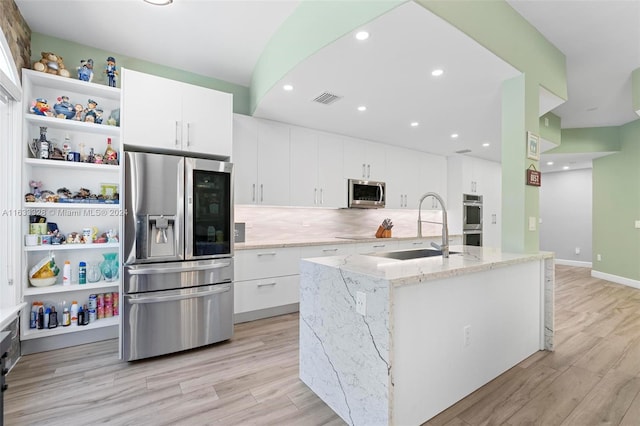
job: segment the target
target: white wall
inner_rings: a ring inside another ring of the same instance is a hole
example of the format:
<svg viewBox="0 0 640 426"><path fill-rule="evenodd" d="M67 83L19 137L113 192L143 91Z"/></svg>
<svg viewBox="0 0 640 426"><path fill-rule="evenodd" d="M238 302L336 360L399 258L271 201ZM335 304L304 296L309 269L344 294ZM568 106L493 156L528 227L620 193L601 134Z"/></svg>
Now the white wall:
<svg viewBox="0 0 640 426"><path fill-rule="evenodd" d="M540 192L540 216L542 220L540 227L540 250L556 252L556 259L574 262L592 262L592 169L583 169L579 170L543 174ZM576 254L576 248L580 248L580 254Z"/></svg>

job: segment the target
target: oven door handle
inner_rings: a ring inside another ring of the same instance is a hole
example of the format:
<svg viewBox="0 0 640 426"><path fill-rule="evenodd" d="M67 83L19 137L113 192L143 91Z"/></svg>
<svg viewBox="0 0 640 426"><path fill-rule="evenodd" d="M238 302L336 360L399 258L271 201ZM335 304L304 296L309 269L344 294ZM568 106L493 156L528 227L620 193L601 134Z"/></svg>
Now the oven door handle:
<svg viewBox="0 0 640 426"><path fill-rule="evenodd" d="M230 291L231 287L231 283L226 285L216 285L216 288L211 290L199 292L192 293L163 296L144 297L134 298L130 298L127 303L134 304L139 304L158 303L170 301L175 301L188 299L205 297L207 296L224 293Z"/></svg>
<svg viewBox="0 0 640 426"><path fill-rule="evenodd" d="M165 267L151 268L129 269L128 272L131 275L145 275L165 273L184 272L200 271L205 270L225 268L231 265L231 263L228 262L224 263L220 263L205 265L201 265L190 267Z"/></svg>

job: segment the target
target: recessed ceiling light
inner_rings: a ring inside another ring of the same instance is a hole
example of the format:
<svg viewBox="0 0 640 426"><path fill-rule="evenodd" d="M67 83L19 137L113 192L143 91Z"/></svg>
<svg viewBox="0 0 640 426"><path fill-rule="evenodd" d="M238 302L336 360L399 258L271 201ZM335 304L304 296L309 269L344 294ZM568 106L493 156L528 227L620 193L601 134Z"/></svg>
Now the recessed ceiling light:
<svg viewBox="0 0 640 426"><path fill-rule="evenodd" d="M563 170L567 170L571 167L568 166L565 166L564 165Z"/></svg>
<svg viewBox="0 0 640 426"><path fill-rule="evenodd" d="M410 125L411 127L415 127L419 126L419 122L411 122Z"/></svg>
<svg viewBox="0 0 640 426"><path fill-rule="evenodd" d="M159 5L159 6L171 4L174 1L172 0L143 0L146 2L153 5Z"/></svg>
<svg viewBox="0 0 640 426"><path fill-rule="evenodd" d="M291 91L293 90L293 86L289 84L285 84L283 87L284 90L287 91Z"/></svg>
<svg viewBox="0 0 640 426"><path fill-rule="evenodd" d="M443 72L445 72L441 69L434 69L431 73L432 76L439 76L443 75Z"/></svg>
<svg viewBox="0 0 640 426"><path fill-rule="evenodd" d="M454 134L451 134L451 138L454 139L458 138L460 136L456 133L452 133Z"/></svg>
<svg viewBox="0 0 640 426"><path fill-rule="evenodd" d="M549 166L553 165L555 163L552 161L548 161L546 164Z"/></svg>
<svg viewBox="0 0 640 426"><path fill-rule="evenodd" d="M363 41L369 38L369 33L366 31L358 31L355 36L357 40Z"/></svg>
<svg viewBox="0 0 640 426"><path fill-rule="evenodd" d="M367 107L363 105L357 107L358 111L366 111Z"/></svg>
<svg viewBox="0 0 640 426"><path fill-rule="evenodd" d="M485 147L489 147L490 145L490 143L483 143L482 146Z"/></svg>

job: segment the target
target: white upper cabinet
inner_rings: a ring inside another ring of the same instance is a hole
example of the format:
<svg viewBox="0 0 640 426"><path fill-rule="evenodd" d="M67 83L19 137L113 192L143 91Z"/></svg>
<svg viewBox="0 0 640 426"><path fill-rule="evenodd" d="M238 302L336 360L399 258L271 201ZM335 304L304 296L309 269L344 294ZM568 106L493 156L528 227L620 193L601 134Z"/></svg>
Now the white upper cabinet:
<svg viewBox="0 0 640 426"><path fill-rule="evenodd" d="M277 123L241 115L234 114L234 130L232 162L234 163L234 195L236 204L290 205L290 183L289 179L290 153L290 132L288 126Z"/></svg>
<svg viewBox="0 0 640 426"><path fill-rule="evenodd" d="M386 163L387 181L387 208L398 208L417 209L420 197L427 192L437 192L446 202L447 198L446 189L446 158L418 151L396 147L387 147ZM428 198L423 203L422 209L441 209L440 205L435 198Z"/></svg>
<svg viewBox="0 0 640 426"><path fill-rule="evenodd" d="M385 169L385 145L373 142L365 141L353 138L344 138L344 178L349 179L357 179L377 181L384 181L386 176Z"/></svg>
<svg viewBox="0 0 640 426"><path fill-rule="evenodd" d="M346 207L346 192L347 188L346 181L342 176L343 143L339 137L308 129L297 127L291 127L291 156L290 160L291 196L291 204L297 206L340 207Z"/></svg>
<svg viewBox="0 0 640 426"><path fill-rule="evenodd" d="M232 146L232 115L233 107L231 94L126 69L122 69L122 114L127 116L127 120L123 120L123 138L125 144L144 147L187 151L226 157L231 156Z"/></svg>

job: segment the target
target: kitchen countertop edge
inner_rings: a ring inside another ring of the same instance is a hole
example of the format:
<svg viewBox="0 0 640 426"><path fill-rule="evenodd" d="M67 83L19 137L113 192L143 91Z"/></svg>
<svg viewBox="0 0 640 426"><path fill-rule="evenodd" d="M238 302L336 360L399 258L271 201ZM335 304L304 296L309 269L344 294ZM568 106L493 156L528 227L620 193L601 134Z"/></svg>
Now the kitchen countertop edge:
<svg viewBox="0 0 640 426"><path fill-rule="evenodd" d="M376 238L377 237L365 238L339 238L335 237L323 239L295 240L277 241L278 240L268 241L258 241L252 242L234 243L234 249L239 251L243 250L277 248L300 247L310 246L347 244L392 241L404 241L422 239L432 239L441 238L440 234L436 235L428 235L421 238L416 236L408 237ZM461 235L452 234L450 237L461 237Z"/></svg>

